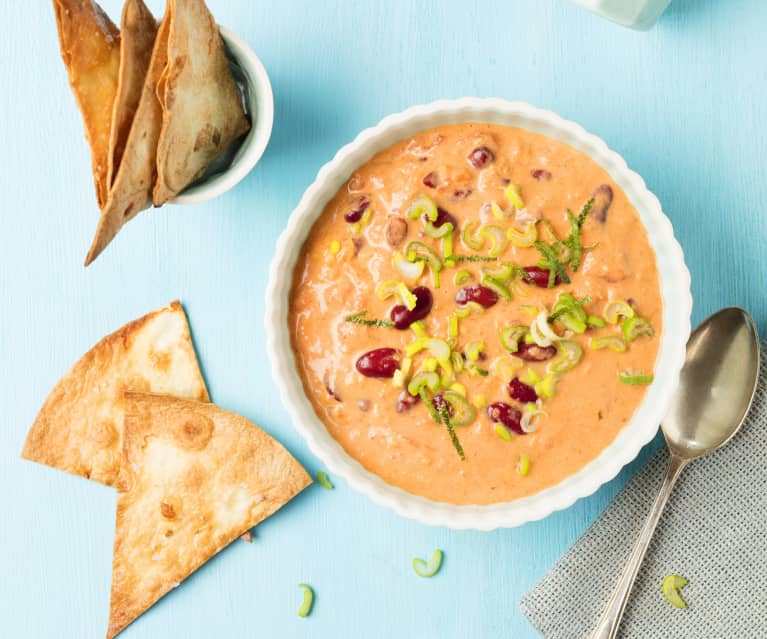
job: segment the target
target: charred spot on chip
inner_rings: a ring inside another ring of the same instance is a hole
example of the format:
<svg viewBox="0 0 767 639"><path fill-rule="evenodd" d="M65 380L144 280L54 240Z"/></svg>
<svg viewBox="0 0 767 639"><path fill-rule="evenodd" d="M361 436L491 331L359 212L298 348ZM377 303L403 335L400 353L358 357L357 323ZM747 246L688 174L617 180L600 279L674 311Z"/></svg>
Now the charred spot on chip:
<svg viewBox="0 0 767 639"><path fill-rule="evenodd" d="M178 517L180 510L180 500L173 497L167 497L160 502L160 511L163 518L171 520L175 519Z"/></svg>
<svg viewBox="0 0 767 639"><path fill-rule="evenodd" d="M182 421L176 432L176 440L182 447L194 450L199 450L206 447L212 436L214 428L213 421L204 415L194 413L190 413L185 420Z"/></svg>
<svg viewBox="0 0 767 639"><path fill-rule="evenodd" d="M90 428L90 438L105 447L110 446L118 441L118 432L113 420L107 418L98 421Z"/></svg>

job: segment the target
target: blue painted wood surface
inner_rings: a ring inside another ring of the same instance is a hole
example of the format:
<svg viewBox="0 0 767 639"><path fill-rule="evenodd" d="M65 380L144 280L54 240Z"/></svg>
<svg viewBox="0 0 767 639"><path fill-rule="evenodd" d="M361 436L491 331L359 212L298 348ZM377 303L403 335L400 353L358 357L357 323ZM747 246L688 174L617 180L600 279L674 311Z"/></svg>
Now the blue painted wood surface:
<svg viewBox="0 0 767 639"><path fill-rule="evenodd" d="M91 269L81 265L97 221L87 148L59 55L51 3L4 1L4 36L0 40L0 173L4 192L0 213L0 410L0 637L101 637L107 622L115 496L112 490L18 459L26 431L55 380L97 339L127 321L178 297L184 300L213 399L253 419L284 442L312 472L319 468L277 401L263 347L264 286L275 241L303 190L339 147L385 115L431 99L473 95L525 100L580 122L623 155L659 197L684 248L692 275L696 321L719 307L735 303L750 309L764 332L767 308L764 244L767 240L767 135L766 3L759 1L676 0L653 32L636 34L602 20L563 0L409 1L209 0L216 17L250 42L270 73L276 97L275 135L261 163L238 188L209 204L149 211L130 223ZM577 538L635 470L635 464L593 496L543 521L517 529L483 533L433 529L401 519L367 501L337 480L335 493L314 486L258 529L254 545L234 543L132 626L124 637L317 637L416 638L536 636L516 608L516 601ZM418 579L410 569L412 556L428 556L436 546L445 550L444 568L434 580ZM313 584L318 595L312 616L297 618L301 580ZM119 18L119 0L108 0L104 8ZM159 16L160 0L149 3Z"/></svg>

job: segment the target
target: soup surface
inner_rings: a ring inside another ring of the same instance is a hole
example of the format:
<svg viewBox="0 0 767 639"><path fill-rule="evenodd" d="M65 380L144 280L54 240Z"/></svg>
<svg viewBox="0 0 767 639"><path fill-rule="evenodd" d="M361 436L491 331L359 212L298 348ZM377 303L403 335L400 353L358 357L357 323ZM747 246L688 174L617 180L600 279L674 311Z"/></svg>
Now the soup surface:
<svg viewBox="0 0 767 639"><path fill-rule="evenodd" d="M553 485L578 471L608 446L633 415L651 381L661 332L662 303L654 253L635 209L603 168L566 144L525 130L481 122L432 128L395 144L358 169L327 205L310 232L295 268L289 317L294 353L306 393L331 435L368 470L410 493L457 504L485 504L514 500Z"/></svg>

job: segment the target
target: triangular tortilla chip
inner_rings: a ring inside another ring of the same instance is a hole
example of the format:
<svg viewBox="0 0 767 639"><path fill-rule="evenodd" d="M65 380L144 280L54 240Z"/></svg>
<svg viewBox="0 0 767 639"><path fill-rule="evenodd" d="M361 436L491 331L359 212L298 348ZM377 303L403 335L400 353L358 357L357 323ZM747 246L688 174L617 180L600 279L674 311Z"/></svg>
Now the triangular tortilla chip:
<svg viewBox="0 0 767 639"><path fill-rule="evenodd" d="M153 200L156 207L163 204L204 173L208 166L250 127L229 67L223 43L215 21L202 0L168 0L170 23L168 50L168 63L158 87L158 94L163 110L163 125L157 149L157 180L153 193Z"/></svg>
<svg viewBox="0 0 767 639"><path fill-rule="evenodd" d="M126 393L125 432L123 452L127 471L121 480L118 491L109 628L106 636L111 639L174 587L240 535L273 513L312 482L307 473L282 445L245 418L209 404L143 393Z"/></svg>
<svg viewBox="0 0 767 639"><path fill-rule="evenodd" d="M184 311L178 301L130 323L103 339L84 355L59 382L47 398L29 433L21 457L111 485L116 485L121 467L123 411L123 394L125 390L142 390L166 393L208 401L208 395L198 364Z"/></svg>
<svg viewBox="0 0 767 639"><path fill-rule="evenodd" d="M114 102L109 147L107 185L111 188L121 160L127 139L141 95L154 44L157 27L157 22L142 0L126 0L123 8L120 27L120 61L117 92Z"/></svg>
<svg viewBox="0 0 767 639"><path fill-rule="evenodd" d="M157 144L162 124L162 112L156 91L158 82L167 62L168 25L169 20L167 12L157 32L149 66L145 79L140 100L125 145L120 164L106 204L103 208L97 231L85 262L86 267L94 260L112 240L124 224L152 204L151 195L156 177L156 158Z"/></svg>
<svg viewBox="0 0 767 639"><path fill-rule="evenodd" d="M101 207L106 202L108 193L107 178L109 146L113 104L117 90L120 55L120 45L119 32L97 3L90 0L53 0L57 23L61 52L68 74L70 83L83 117L87 142L91 146L92 166L98 203Z"/></svg>

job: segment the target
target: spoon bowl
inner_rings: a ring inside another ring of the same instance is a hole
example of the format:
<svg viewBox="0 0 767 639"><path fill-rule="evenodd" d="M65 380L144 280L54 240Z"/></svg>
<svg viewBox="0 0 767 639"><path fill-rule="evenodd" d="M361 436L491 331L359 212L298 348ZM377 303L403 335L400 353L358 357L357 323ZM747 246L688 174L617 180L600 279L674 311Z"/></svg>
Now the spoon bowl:
<svg viewBox="0 0 767 639"><path fill-rule="evenodd" d="M724 309L711 316L694 330L688 342L686 361L680 375L679 387L670 411L661 426L671 454L688 460L694 459L720 447L729 441L739 429L751 405L756 389L759 366L759 343L753 320L745 310L733 307Z"/></svg>

